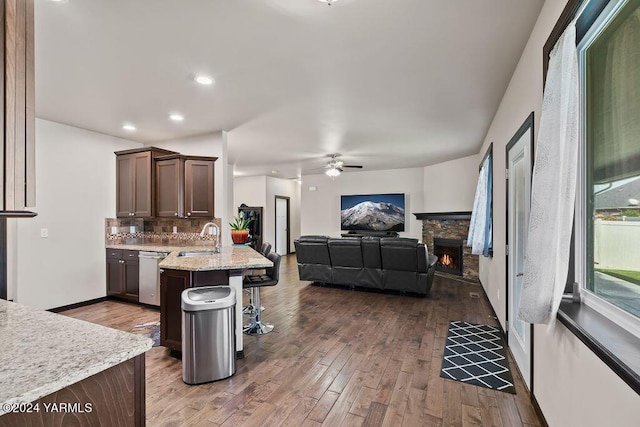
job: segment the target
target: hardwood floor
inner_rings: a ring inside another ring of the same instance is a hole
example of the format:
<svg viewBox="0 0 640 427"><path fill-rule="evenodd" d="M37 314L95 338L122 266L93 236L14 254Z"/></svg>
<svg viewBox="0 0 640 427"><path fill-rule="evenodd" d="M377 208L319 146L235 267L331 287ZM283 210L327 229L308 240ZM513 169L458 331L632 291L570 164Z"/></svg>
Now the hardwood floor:
<svg viewBox="0 0 640 427"><path fill-rule="evenodd" d="M203 425L218 426L341 426L541 426L513 362L509 360L515 377L517 394L513 395L440 378L442 356L449 320L458 320L495 325L488 302L478 285L437 277L429 297L400 296L317 286L298 281L295 254L283 258L280 283L276 286L262 289L263 319L276 325L272 333L259 337L245 336L245 359L238 361L237 373L230 379L198 386L188 386L181 381L181 362L171 357L163 346L152 348L146 355L146 398L147 425L186 426ZM61 313L66 315L126 331L136 324L159 320L159 312L130 304L108 301ZM482 293L481 299L472 299L468 294L473 291Z"/></svg>

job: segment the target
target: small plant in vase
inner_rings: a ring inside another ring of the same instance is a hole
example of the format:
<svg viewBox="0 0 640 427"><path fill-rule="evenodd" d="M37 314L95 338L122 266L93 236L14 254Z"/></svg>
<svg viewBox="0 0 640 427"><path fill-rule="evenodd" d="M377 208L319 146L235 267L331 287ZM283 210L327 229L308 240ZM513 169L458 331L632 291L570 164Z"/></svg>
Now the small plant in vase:
<svg viewBox="0 0 640 427"><path fill-rule="evenodd" d="M245 219L241 212L238 215L234 217L232 222L229 223L231 230L231 237L234 244L242 244L246 243L249 235L249 226L253 219Z"/></svg>

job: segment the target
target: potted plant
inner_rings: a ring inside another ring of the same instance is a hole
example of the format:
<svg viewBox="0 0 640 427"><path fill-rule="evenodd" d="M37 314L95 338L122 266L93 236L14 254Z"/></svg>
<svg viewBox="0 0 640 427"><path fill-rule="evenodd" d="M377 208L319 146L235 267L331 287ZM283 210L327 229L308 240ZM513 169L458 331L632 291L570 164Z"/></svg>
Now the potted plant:
<svg viewBox="0 0 640 427"><path fill-rule="evenodd" d="M241 212L238 215L234 217L232 222L229 223L231 230L231 237L234 244L242 244L246 243L249 235L249 226L253 219L245 219Z"/></svg>

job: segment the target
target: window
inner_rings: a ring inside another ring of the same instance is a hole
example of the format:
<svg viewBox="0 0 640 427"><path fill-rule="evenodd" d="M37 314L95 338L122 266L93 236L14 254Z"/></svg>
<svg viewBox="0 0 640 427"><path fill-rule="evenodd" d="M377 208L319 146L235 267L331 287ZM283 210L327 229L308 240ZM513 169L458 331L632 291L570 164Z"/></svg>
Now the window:
<svg viewBox="0 0 640 427"><path fill-rule="evenodd" d="M578 47L582 89L581 93L583 118L581 151L582 161L576 212L576 278L583 288L585 302L640 337L640 0L611 0L580 39Z"/></svg>

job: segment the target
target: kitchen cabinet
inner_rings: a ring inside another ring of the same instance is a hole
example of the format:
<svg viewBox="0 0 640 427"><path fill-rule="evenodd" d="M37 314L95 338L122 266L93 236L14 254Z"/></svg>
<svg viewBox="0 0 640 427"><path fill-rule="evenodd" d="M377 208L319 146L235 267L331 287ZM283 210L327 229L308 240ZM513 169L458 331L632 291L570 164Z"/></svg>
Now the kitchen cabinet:
<svg viewBox="0 0 640 427"><path fill-rule="evenodd" d="M174 152L153 147L145 147L143 148L115 152L116 156L116 216L120 218L126 217L145 218L154 217L154 192L155 170L153 166L153 160L160 156L174 153Z"/></svg>
<svg viewBox="0 0 640 427"><path fill-rule="evenodd" d="M0 17L0 39L2 43L0 59L0 97L2 97L0 131L2 138L0 142L0 211L23 211L26 206L36 206L35 197L35 88L34 65L34 0L14 1L2 1ZM11 218L12 212L3 212L3 216Z"/></svg>
<svg viewBox="0 0 640 427"><path fill-rule="evenodd" d="M107 277L107 295L125 299L138 302L139 288L139 266L138 251L132 250L106 249L106 255Z"/></svg>
<svg viewBox="0 0 640 427"><path fill-rule="evenodd" d="M181 295L184 290L190 287L218 285L228 285L228 278L226 272L222 271L190 271L166 269L161 269L160 280L160 344L174 351L182 351L182 320Z"/></svg>
<svg viewBox="0 0 640 427"><path fill-rule="evenodd" d="M214 218L214 163L217 158L213 157L189 156L174 154L157 158L155 163L156 177L156 217L167 217L190 218L199 217Z"/></svg>

